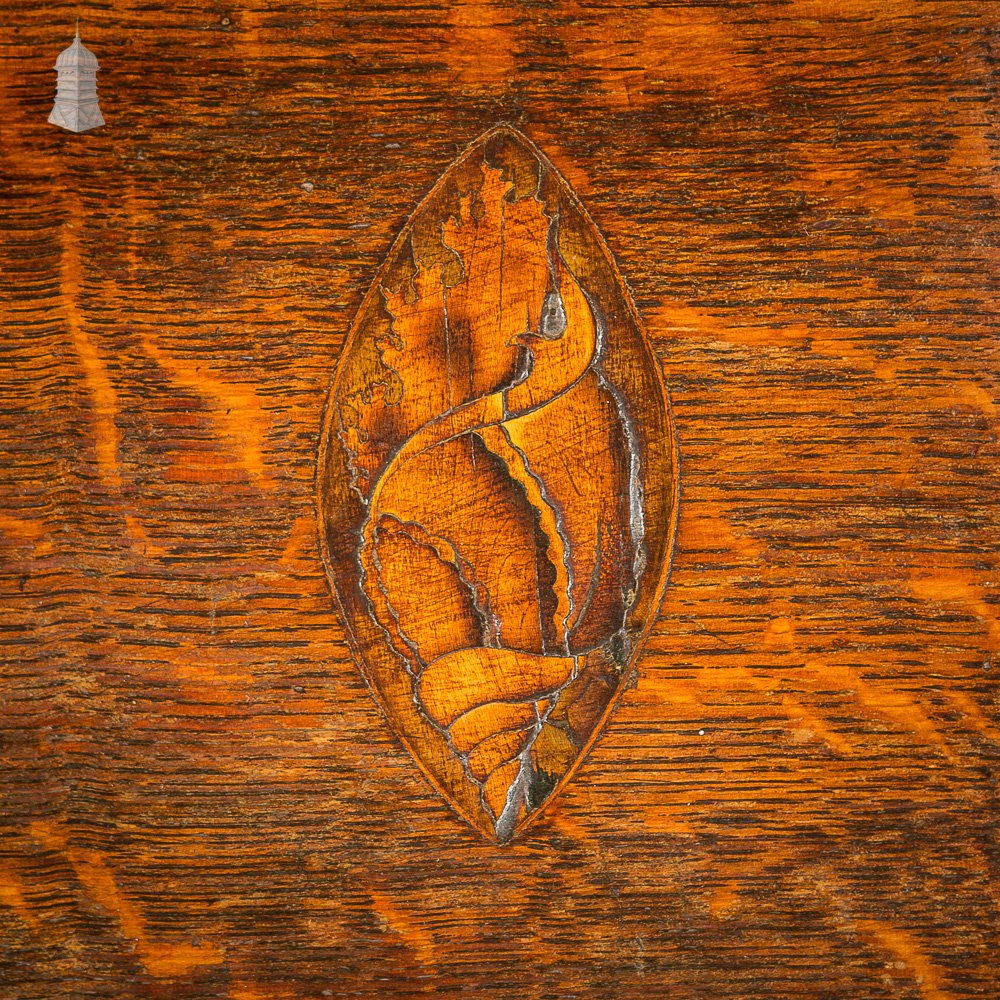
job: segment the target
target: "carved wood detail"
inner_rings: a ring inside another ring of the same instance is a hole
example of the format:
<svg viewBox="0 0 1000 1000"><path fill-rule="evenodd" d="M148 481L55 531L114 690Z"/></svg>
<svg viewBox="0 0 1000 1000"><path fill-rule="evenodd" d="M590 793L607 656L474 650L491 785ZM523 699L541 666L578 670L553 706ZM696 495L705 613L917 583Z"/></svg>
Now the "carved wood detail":
<svg viewBox="0 0 1000 1000"><path fill-rule="evenodd" d="M662 378L631 298L596 228L563 178L523 134L501 125L480 138L447 171L408 221L356 316L331 393L322 440L319 491L326 564L362 671L390 721L434 785L475 828L503 842L527 823L569 777L613 708L654 615L666 581L676 510L674 436Z"/></svg>

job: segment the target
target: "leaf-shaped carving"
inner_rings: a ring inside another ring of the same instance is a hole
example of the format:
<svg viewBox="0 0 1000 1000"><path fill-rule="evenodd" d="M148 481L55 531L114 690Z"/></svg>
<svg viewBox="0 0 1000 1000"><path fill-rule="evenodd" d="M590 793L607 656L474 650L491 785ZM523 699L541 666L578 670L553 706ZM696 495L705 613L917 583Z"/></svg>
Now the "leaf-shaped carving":
<svg viewBox="0 0 1000 1000"><path fill-rule="evenodd" d="M518 131L504 125L487 133L451 166L404 227L354 321L331 391L320 453L319 498L325 561L361 670L388 718L427 776L459 813L488 837L504 842L533 817L571 775L613 707L658 607L668 569L676 506L674 438L662 376L625 286L593 222L550 162Z"/></svg>

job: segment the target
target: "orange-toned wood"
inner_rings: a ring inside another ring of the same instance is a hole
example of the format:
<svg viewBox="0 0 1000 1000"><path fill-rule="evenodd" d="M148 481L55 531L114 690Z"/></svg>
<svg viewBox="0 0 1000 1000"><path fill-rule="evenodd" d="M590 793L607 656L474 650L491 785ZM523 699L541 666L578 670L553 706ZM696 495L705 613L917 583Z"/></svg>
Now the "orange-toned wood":
<svg viewBox="0 0 1000 1000"><path fill-rule="evenodd" d="M763 1000L993 1000L997 997L998 521L996 7L982 3L821 0L671 4L299 4L50 6L13 0L0 13L0 989L3 1000L319 1000L324 997L482 996ZM327 581L317 529L316 471L325 403L354 318L414 209L470 142L507 120L541 148L585 206L626 279L672 399L681 496L673 564L661 609L604 733L553 803L504 847L457 821L380 713L357 669ZM47 125L58 54L80 14L82 36L98 57L105 128L76 136Z"/></svg>
<svg viewBox="0 0 1000 1000"><path fill-rule="evenodd" d="M505 124L480 137L448 170L408 222L367 296L349 336L328 405L318 477L324 555L355 650L373 692L427 776L462 816L493 840L506 841L552 799L598 734L626 680L663 595L676 514L675 440L658 365L639 326L634 306L600 236L562 178L526 137Z"/></svg>

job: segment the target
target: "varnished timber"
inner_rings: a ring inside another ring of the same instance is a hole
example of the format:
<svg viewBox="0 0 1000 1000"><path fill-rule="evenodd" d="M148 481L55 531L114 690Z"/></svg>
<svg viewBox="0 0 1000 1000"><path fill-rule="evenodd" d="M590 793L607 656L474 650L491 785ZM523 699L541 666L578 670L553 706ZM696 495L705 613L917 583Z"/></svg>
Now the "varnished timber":
<svg viewBox="0 0 1000 1000"><path fill-rule="evenodd" d="M465 996L994 1000L1000 993L997 809L998 703L997 139L995 55L1000 14L992 3L801 0L792 3L396 5L41 5L8 1L0 12L0 542L2 546L0 760L0 995L6 1000ZM355 667L325 577L317 529L315 472L324 403L353 318L411 212L462 149L499 121L510 121L544 151L584 203L628 282L671 393L679 448L680 512L670 584L635 673L601 739L552 806L508 846L498 847L457 821L386 724ZM75 136L48 125L56 54L69 43L75 16L98 59L105 128Z"/></svg>
<svg viewBox="0 0 1000 1000"><path fill-rule="evenodd" d="M677 514L676 442L660 371L625 284L592 221L554 167L524 135L504 123L486 132L451 165L408 221L363 302L346 341L326 409L317 478L322 553L358 664L389 720L428 778L462 818L493 841L506 842L548 807L594 743L629 680L662 600Z"/></svg>

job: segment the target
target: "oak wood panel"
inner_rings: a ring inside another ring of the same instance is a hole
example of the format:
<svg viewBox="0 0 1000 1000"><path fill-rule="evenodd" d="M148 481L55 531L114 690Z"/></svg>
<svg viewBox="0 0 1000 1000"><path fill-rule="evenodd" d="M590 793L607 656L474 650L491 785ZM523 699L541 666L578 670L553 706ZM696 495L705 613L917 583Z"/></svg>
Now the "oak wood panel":
<svg viewBox="0 0 1000 1000"><path fill-rule="evenodd" d="M7 1L0 16L2 595L0 995L6 998L305 998L363 996L994 998L998 995L998 571L996 45L999 14L989 3L838 0L677 4L99 4L86 8ZM634 682L597 747L549 812L508 848L486 844L456 820L391 734L353 666L323 573L316 528L314 475L323 401L351 319L408 213L465 145L500 119L516 124L548 155L584 201L632 287L671 391L680 449L681 506L672 579ZM75 14L103 69L97 80L107 127L77 137L47 125L57 52L70 41Z"/></svg>

